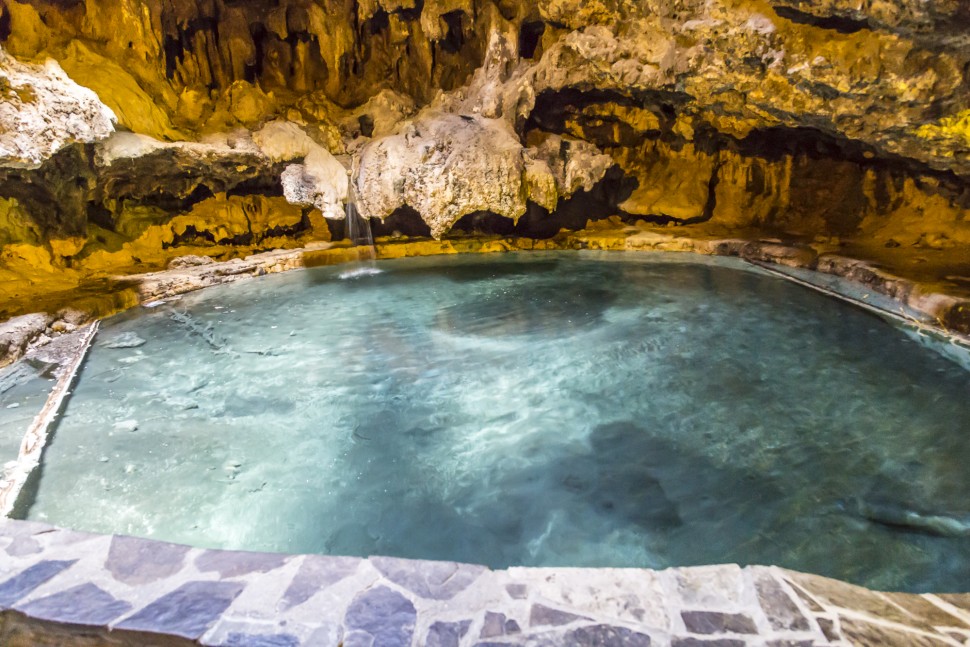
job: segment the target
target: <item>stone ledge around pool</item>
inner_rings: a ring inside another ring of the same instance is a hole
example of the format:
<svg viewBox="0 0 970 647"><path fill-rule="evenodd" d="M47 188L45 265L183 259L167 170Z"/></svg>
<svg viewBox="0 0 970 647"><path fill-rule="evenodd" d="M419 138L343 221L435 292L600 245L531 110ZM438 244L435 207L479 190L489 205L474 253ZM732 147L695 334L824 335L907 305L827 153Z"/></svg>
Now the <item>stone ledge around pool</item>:
<svg viewBox="0 0 970 647"><path fill-rule="evenodd" d="M826 578L771 567L724 565L652 570L640 569L516 568L494 570L474 565L380 557L356 558L208 550L131 537L88 534L25 521L0 520L0 644L8 647L201 645L243 647L339 646L345 647L549 645L709 647L847 645L970 645L970 594L923 595L880 593Z"/></svg>

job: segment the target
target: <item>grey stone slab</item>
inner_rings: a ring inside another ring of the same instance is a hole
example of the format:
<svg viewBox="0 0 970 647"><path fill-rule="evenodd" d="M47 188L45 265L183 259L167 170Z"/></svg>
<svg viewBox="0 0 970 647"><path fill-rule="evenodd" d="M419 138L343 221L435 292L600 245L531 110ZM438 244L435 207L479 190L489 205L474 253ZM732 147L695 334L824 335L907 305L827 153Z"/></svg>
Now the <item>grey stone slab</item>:
<svg viewBox="0 0 970 647"><path fill-rule="evenodd" d="M754 581L759 602L773 629L784 631L806 631L810 630L810 624L801 612L796 604L784 589L781 584L767 573L762 572L755 576Z"/></svg>
<svg viewBox="0 0 970 647"><path fill-rule="evenodd" d="M532 605L529 620L530 626L559 626L569 624L576 621L583 620L591 620L590 618L559 610L538 603Z"/></svg>
<svg viewBox="0 0 970 647"><path fill-rule="evenodd" d="M414 604L401 594L385 586L377 586L358 594L351 603L345 615L344 623L348 630L345 641L354 631L372 636L374 644L383 647L410 646L414 631L417 615Z"/></svg>
<svg viewBox="0 0 970 647"><path fill-rule="evenodd" d="M18 557L40 553L43 549L40 543L32 537L15 537L4 550L7 554L14 557Z"/></svg>
<svg viewBox="0 0 970 647"><path fill-rule="evenodd" d="M752 634L758 634L757 629L752 619L746 615L711 611L682 611L681 616L688 631L699 634L733 633Z"/></svg>
<svg viewBox="0 0 970 647"><path fill-rule="evenodd" d="M467 634L471 624L471 620L465 620L460 622L436 622L431 625L425 640L422 644L426 647L459 647L461 639Z"/></svg>
<svg viewBox="0 0 970 647"><path fill-rule="evenodd" d="M945 644L942 633L934 636L914 632L888 625L874 623L842 617L841 622L841 627L846 640L852 645L890 647L938 647Z"/></svg>
<svg viewBox="0 0 970 647"><path fill-rule="evenodd" d="M834 620L824 617L816 617L816 620L820 628L827 639L831 641L837 641L841 640L841 636L836 627Z"/></svg>
<svg viewBox="0 0 970 647"><path fill-rule="evenodd" d="M202 636L219 618L245 587L241 582L216 582L196 581L184 584L177 589L156 600L129 618L118 624L116 628L176 635L195 640Z"/></svg>
<svg viewBox="0 0 970 647"><path fill-rule="evenodd" d="M386 557L371 557L370 561L384 577L423 598L441 600L450 599L473 583L487 568L483 566L445 562L429 562Z"/></svg>
<svg viewBox="0 0 970 647"><path fill-rule="evenodd" d="M507 584L505 588L509 596L513 599L525 599L528 594L528 587L524 584L514 583L512 584Z"/></svg>
<svg viewBox="0 0 970 647"><path fill-rule="evenodd" d="M42 522L22 520L16 520L8 518L0 518L0 534L9 537L16 537L29 536L53 532L59 532L59 530L53 526Z"/></svg>
<svg viewBox="0 0 970 647"><path fill-rule="evenodd" d="M280 567L287 562L290 556L282 554L234 551L208 550L201 553L195 560L196 567L202 572L217 572L221 578L230 578L254 572L267 572Z"/></svg>
<svg viewBox="0 0 970 647"><path fill-rule="evenodd" d="M341 643L342 629L339 625L327 623L315 629L304 643L305 647L311 647L327 645L337 645Z"/></svg>
<svg viewBox="0 0 970 647"><path fill-rule="evenodd" d="M281 601L283 609L289 609L303 603L318 592L356 573L363 560L359 558L345 557L333 557L312 555L306 557L284 594Z"/></svg>
<svg viewBox="0 0 970 647"><path fill-rule="evenodd" d="M491 611L486 611L482 628L479 638L489 638L508 635L512 635L520 633L521 629L518 624L514 619L509 619L505 614Z"/></svg>
<svg viewBox="0 0 970 647"><path fill-rule="evenodd" d="M116 580L131 585L147 584L174 575L184 567L186 555L190 549L186 546L172 544L125 536L116 536L112 538L105 566Z"/></svg>
<svg viewBox="0 0 970 647"><path fill-rule="evenodd" d="M221 643L221 647L300 647L300 640L295 636L291 634L275 634L271 635L261 634L250 634L234 632L229 634L226 640Z"/></svg>
<svg viewBox="0 0 970 647"><path fill-rule="evenodd" d="M577 647L649 647L653 641L649 635L633 631L624 627L615 626L606 624L595 625L577 628L565 634L562 644Z"/></svg>
<svg viewBox="0 0 970 647"><path fill-rule="evenodd" d="M28 594L69 567L77 562L77 560L44 560L28 568L0 584L0 608L8 608Z"/></svg>
<svg viewBox="0 0 970 647"><path fill-rule="evenodd" d="M40 620L81 625L102 626L107 624L131 610L132 606L127 602L117 599L93 583L88 582L23 605L19 605L14 608L27 616Z"/></svg>
<svg viewBox="0 0 970 647"><path fill-rule="evenodd" d="M736 565L714 565L680 569L673 569L669 572L674 585L671 593L680 597L685 606L717 608L740 604L743 595L744 585L741 569ZM675 595L670 595L671 599L676 599Z"/></svg>
<svg viewBox="0 0 970 647"><path fill-rule="evenodd" d="M375 643L375 637L366 631L351 631L346 634L338 647L380 647L379 643Z"/></svg>
<svg viewBox="0 0 970 647"><path fill-rule="evenodd" d="M747 647L746 641L737 639L722 638L718 639L702 639L691 637L685 637L683 638L674 638L671 643L671 647Z"/></svg>

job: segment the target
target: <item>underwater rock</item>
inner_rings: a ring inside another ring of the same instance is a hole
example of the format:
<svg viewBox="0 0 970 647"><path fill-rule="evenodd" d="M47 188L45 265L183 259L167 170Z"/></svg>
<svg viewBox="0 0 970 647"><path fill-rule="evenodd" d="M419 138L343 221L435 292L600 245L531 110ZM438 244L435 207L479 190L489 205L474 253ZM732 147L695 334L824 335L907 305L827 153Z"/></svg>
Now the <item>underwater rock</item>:
<svg viewBox="0 0 970 647"><path fill-rule="evenodd" d="M965 537L970 536L970 514L958 515L921 511L909 508L899 503L887 501L865 500L859 500L857 504L859 514L870 521L881 525L946 537Z"/></svg>
<svg viewBox="0 0 970 647"><path fill-rule="evenodd" d="M123 349L139 347L145 344L146 340L142 338L133 332L126 332L117 335L104 341L101 345L106 348L117 349Z"/></svg>

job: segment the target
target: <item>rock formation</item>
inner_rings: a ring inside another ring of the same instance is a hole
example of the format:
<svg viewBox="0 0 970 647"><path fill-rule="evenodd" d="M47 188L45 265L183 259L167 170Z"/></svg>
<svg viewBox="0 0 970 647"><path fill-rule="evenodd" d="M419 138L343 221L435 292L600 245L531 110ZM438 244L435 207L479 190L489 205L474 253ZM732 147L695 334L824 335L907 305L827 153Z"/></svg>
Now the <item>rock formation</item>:
<svg viewBox="0 0 970 647"><path fill-rule="evenodd" d="M11 299L73 287L92 277L154 269L186 253L228 258L266 249L294 247L340 234L343 203L353 192L380 232L444 237L470 231L545 237L601 219L796 240L862 257L961 294L970 286L970 152L970 4L956 0L847 1L753 0L401 0L234 2L227 0L169 0L148 4L125 0L0 0L0 292Z"/></svg>

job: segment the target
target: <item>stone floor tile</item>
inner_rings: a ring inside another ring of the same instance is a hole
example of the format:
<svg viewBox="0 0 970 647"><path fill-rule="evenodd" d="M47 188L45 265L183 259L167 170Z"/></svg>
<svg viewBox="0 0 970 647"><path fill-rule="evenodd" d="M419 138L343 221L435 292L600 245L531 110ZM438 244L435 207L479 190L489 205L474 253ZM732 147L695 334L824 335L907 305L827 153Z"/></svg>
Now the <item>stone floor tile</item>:
<svg viewBox="0 0 970 647"><path fill-rule="evenodd" d="M921 622L935 627L944 626L966 629L970 629L970 621L956 616L925 598L918 595L895 593L884 593L883 596L912 615Z"/></svg>
<svg viewBox="0 0 970 647"><path fill-rule="evenodd" d="M234 551L205 550L195 560L196 567L202 572L217 572L221 578L230 578L255 572L266 572L278 568L287 562L292 557L281 554Z"/></svg>
<svg viewBox="0 0 970 647"><path fill-rule="evenodd" d="M194 640L199 639L218 619L245 587L241 582L222 582L194 581L185 584L156 600L135 614L119 623L116 628L176 635Z"/></svg>
<svg viewBox="0 0 970 647"><path fill-rule="evenodd" d="M371 557L370 561L385 578L423 598L439 600L450 599L468 587L488 569L483 566L445 562L430 562L387 557Z"/></svg>
<svg viewBox="0 0 970 647"><path fill-rule="evenodd" d="M415 628L417 614L414 604L400 593L384 586L377 586L359 594L350 605L345 615L344 623L348 631L345 637L345 647L349 647L351 632L371 636L374 644L384 647L402 647L410 645ZM353 640L362 640L361 635Z"/></svg>
<svg viewBox="0 0 970 647"><path fill-rule="evenodd" d="M880 593L833 579L809 574L786 572L786 576L809 591L813 596L834 606L861 612L880 618L932 631L932 627L925 622L913 617Z"/></svg>
<svg viewBox="0 0 970 647"><path fill-rule="evenodd" d="M294 635L284 633L271 635L261 634L230 633L225 641L219 644L219 647L300 647L300 640Z"/></svg>
<svg viewBox="0 0 970 647"><path fill-rule="evenodd" d="M749 616L741 614L717 612L713 611L682 611L680 615L688 631L699 634L733 633L748 634L757 634L758 632L754 622Z"/></svg>
<svg viewBox="0 0 970 647"><path fill-rule="evenodd" d="M824 613L826 610L807 591L797 584L790 580L785 579L796 595L809 610L814 613Z"/></svg>
<svg viewBox="0 0 970 647"><path fill-rule="evenodd" d="M150 583L166 578L180 571L184 566L184 558L190 549L186 546L153 541L139 538L123 536L114 536L112 540L104 566L117 581L132 585L138 585Z"/></svg>
<svg viewBox="0 0 970 647"><path fill-rule="evenodd" d="M841 634L837 628L835 620L827 617L820 617L816 616L816 621L824 636L830 641L836 642L842 639Z"/></svg>
<svg viewBox="0 0 970 647"><path fill-rule="evenodd" d="M479 638L492 638L500 636L513 635L521 633L521 628L515 620L508 618L505 614L497 612L486 611Z"/></svg>
<svg viewBox="0 0 970 647"><path fill-rule="evenodd" d="M283 595L281 603L284 610L300 605L318 592L356 573L361 564L364 560L353 557L337 557L310 555L305 557L293 579Z"/></svg>
<svg viewBox="0 0 970 647"><path fill-rule="evenodd" d="M777 630L788 631L808 631L811 625L779 581L766 571L761 571L754 574L753 578L759 602L772 628Z"/></svg>
<svg viewBox="0 0 970 647"><path fill-rule="evenodd" d="M616 621L634 623L663 631L669 631L670 625L665 594L660 575L650 571L632 571L628 569L606 569L545 568L541 569L508 569L516 580L527 582L532 593L558 606L570 608L578 613L594 616L601 621Z"/></svg>
<svg viewBox="0 0 970 647"><path fill-rule="evenodd" d="M842 617L841 622L842 632L850 644L863 646L896 647L938 647L949 644L954 644L941 634L931 637L913 632L903 631L883 625L849 619Z"/></svg>
<svg viewBox="0 0 970 647"><path fill-rule="evenodd" d="M517 583L510 583L505 586L506 592L513 599L519 600L527 598L528 593L528 588L525 584Z"/></svg>
<svg viewBox="0 0 970 647"><path fill-rule="evenodd" d="M529 623L531 627L540 626L559 626L569 624L576 621L583 620L589 621L591 618L586 617L566 612L537 603L532 605L530 612Z"/></svg>
<svg viewBox="0 0 970 647"><path fill-rule="evenodd" d="M40 553L43 549L42 545L34 538L26 536L12 538L4 549L7 554L13 557L20 557Z"/></svg>
<svg viewBox="0 0 970 647"><path fill-rule="evenodd" d="M970 612L970 593L960 593L958 594L937 594L937 597L956 607L963 609ZM968 583L968 588L970 588L970 583Z"/></svg>
<svg viewBox="0 0 970 647"><path fill-rule="evenodd" d="M423 643L424 647L459 647L461 639L467 634L471 624L471 620L466 620L459 622L436 622L431 625Z"/></svg>
<svg viewBox="0 0 970 647"><path fill-rule="evenodd" d="M702 566L689 569L668 569L664 574L668 582L672 581L673 589L670 593L680 599L685 607L715 607L722 608L741 604L744 590L744 583L740 567L733 565Z"/></svg>
<svg viewBox="0 0 970 647"><path fill-rule="evenodd" d="M85 583L14 608L18 611L35 619L61 623L95 626L104 626L131 610L132 606L127 602L117 599L93 583Z"/></svg>
<svg viewBox="0 0 970 647"><path fill-rule="evenodd" d="M671 647L747 647L746 641L737 639L728 638L703 639L692 637L675 637L671 643Z"/></svg>
<svg viewBox="0 0 970 647"><path fill-rule="evenodd" d="M16 602L40 586L77 562L77 560L45 560L35 564L0 584L0 608L9 608Z"/></svg>
<svg viewBox="0 0 970 647"><path fill-rule="evenodd" d="M648 647L652 641L649 635L633 631L627 628L605 624L600 624L578 628L566 634L568 642L564 643L579 647L597 647L609 645L622 645L626 647Z"/></svg>
<svg viewBox="0 0 970 647"><path fill-rule="evenodd" d="M301 638L309 633L309 627L298 625L289 628L286 621L282 619L264 620L254 620L232 618L224 615L204 636L200 642L207 647L224 647L231 644L241 643L259 645L262 639L268 646L278 643L300 647L305 644ZM338 643L335 638L333 644Z"/></svg>

